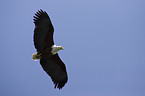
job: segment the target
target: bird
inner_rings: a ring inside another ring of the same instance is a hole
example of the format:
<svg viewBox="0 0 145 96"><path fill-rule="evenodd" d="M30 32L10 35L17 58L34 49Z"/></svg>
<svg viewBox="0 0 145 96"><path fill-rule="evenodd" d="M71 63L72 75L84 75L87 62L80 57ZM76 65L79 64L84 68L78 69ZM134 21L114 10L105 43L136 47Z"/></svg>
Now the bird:
<svg viewBox="0 0 145 96"><path fill-rule="evenodd" d="M53 36L54 30L54 28L51 21L49 16L48 16L47 12L41 9L37 11L33 17L34 22L33 23L35 24L34 33L33 37L34 45L37 51L37 53L32 54L32 58L35 62L36 61L40 59L40 64L45 72L50 76L54 84L54 88L58 88L59 90L63 88L67 82L68 81L68 77L65 64L64 63L60 58L58 54L58 51L63 50L63 48L62 46L58 46L54 44Z"/></svg>

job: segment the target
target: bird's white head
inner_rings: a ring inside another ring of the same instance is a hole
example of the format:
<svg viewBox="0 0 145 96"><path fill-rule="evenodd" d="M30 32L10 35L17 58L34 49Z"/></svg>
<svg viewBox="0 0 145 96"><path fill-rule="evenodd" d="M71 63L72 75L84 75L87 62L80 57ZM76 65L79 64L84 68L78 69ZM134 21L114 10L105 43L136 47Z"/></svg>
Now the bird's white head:
<svg viewBox="0 0 145 96"><path fill-rule="evenodd" d="M60 50L63 50L63 47L62 46L58 46L54 45L53 44L51 53L54 55Z"/></svg>

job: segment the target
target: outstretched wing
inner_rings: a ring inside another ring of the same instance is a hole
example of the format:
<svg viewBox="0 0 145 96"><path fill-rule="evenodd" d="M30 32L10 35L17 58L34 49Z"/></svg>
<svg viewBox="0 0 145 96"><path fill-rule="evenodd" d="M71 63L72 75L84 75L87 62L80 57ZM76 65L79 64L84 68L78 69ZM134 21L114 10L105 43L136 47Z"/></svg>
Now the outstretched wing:
<svg viewBox="0 0 145 96"><path fill-rule="evenodd" d="M41 58L40 61L41 66L43 67L44 71L46 71L46 72L51 78L55 85L55 89L56 88L62 89L60 88L64 87L65 83L67 82L68 78L65 65L64 64L59 57L58 54L54 54L56 55L49 56L45 58Z"/></svg>
<svg viewBox="0 0 145 96"><path fill-rule="evenodd" d="M35 47L37 50L37 52L40 52L47 47L49 47L53 45L54 45L53 36L54 29L50 19L47 13L44 11L40 9L40 12L39 9L37 13L36 11L36 13L33 20L34 20L35 25L34 34L34 43Z"/></svg>

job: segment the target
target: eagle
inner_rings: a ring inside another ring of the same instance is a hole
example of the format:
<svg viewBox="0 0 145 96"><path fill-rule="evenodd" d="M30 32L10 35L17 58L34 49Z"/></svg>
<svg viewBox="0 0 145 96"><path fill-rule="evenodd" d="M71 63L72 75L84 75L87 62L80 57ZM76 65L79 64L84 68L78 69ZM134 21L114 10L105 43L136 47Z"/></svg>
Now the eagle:
<svg viewBox="0 0 145 96"><path fill-rule="evenodd" d="M62 89L67 82L68 81L68 77L65 64L63 62L60 58L58 54L59 49L60 50L63 50L63 48L62 46L58 46L54 44L53 36L54 30L54 28L51 22L50 18L46 12L41 9L37 11L33 17L34 17L34 23L35 25L33 38L35 49L36 47L37 53L32 54L32 59L35 61L39 59L40 59L40 63L43 69L51 78L55 86L53 87L55 88Z"/></svg>

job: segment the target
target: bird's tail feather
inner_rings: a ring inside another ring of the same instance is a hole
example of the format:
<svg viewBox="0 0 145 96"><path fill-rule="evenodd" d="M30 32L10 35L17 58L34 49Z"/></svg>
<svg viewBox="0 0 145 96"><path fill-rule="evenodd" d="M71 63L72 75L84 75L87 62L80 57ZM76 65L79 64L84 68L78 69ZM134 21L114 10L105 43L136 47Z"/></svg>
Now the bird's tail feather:
<svg viewBox="0 0 145 96"><path fill-rule="evenodd" d="M34 53L33 55L32 53L32 58L35 62L36 61L41 58L39 54L38 56L38 53Z"/></svg>

